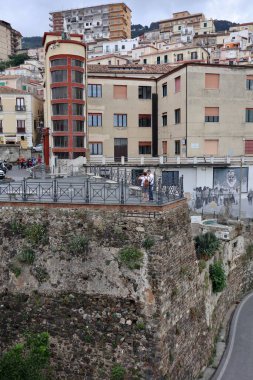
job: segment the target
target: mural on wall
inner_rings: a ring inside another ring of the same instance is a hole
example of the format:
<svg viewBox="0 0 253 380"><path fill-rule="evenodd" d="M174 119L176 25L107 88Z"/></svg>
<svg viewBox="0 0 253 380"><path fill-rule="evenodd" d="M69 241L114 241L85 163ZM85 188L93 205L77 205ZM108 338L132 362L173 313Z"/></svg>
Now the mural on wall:
<svg viewBox="0 0 253 380"><path fill-rule="evenodd" d="M242 179L241 188L242 192L248 192L248 168L242 168L239 167L235 168L214 168L213 171L213 188L215 188L227 190L239 191L241 178Z"/></svg>
<svg viewBox="0 0 253 380"><path fill-rule="evenodd" d="M253 197L253 193L252 189L248 190L248 168L237 168L213 168L213 187L211 188L206 186L193 189L191 208L195 210L205 208L205 206L210 206L214 209L219 206L230 207L234 205L239 205L240 187L240 180L242 193L247 193L248 203L252 205Z"/></svg>

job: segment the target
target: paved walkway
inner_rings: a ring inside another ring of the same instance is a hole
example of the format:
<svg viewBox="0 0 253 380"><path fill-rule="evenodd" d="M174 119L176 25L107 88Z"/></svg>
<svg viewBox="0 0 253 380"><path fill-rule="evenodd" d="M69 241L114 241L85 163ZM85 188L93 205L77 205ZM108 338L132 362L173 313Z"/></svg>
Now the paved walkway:
<svg viewBox="0 0 253 380"><path fill-rule="evenodd" d="M253 292L245 297L236 310L231 324L229 340L227 347L222 360L212 380L253 380Z"/></svg>

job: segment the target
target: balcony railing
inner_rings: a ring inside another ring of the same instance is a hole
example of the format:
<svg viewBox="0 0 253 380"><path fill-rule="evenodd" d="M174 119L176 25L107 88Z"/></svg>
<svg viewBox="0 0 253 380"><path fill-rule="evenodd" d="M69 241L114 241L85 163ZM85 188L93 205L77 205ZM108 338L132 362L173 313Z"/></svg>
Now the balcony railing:
<svg viewBox="0 0 253 380"><path fill-rule="evenodd" d="M17 128L17 133L20 134L25 134L26 132L25 128Z"/></svg>
<svg viewBox="0 0 253 380"><path fill-rule="evenodd" d="M26 111L26 106L24 105L16 105L15 108L16 111Z"/></svg>

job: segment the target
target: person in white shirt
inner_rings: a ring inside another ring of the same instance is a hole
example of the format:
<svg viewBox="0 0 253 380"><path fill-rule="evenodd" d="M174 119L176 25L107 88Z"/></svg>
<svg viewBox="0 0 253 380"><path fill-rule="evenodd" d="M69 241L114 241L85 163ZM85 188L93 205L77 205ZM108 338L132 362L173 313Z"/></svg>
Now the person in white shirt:
<svg viewBox="0 0 253 380"><path fill-rule="evenodd" d="M149 182L149 201L153 201L155 199L153 199L154 183L154 176L149 169L148 171L147 169L147 175Z"/></svg>

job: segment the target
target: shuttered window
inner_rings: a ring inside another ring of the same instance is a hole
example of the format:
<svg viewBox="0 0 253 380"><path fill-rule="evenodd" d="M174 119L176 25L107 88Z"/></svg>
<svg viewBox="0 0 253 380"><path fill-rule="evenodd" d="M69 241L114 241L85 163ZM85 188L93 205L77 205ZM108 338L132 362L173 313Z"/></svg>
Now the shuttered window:
<svg viewBox="0 0 253 380"><path fill-rule="evenodd" d="M219 107L205 107L205 122L219 122Z"/></svg>
<svg viewBox="0 0 253 380"><path fill-rule="evenodd" d="M204 154L207 155L217 155L218 153L218 144L219 140L205 140L204 145Z"/></svg>
<svg viewBox="0 0 253 380"><path fill-rule="evenodd" d="M246 84L246 89L249 90L253 91L253 75L247 75Z"/></svg>
<svg viewBox="0 0 253 380"><path fill-rule="evenodd" d="M114 86L114 99L127 99L127 86L115 85Z"/></svg>
<svg viewBox="0 0 253 380"><path fill-rule="evenodd" d="M175 79L175 93L180 92L181 90L181 76L177 77Z"/></svg>
<svg viewBox="0 0 253 380"><path fill-rule="evenodd" d="M253 154L253 140L245 140L245 154Z"/></svg>
<svg viewBox="0 0 253 380"><path fill-rule="evenodd" d="M252 123L253 121L253 109L246 109L246 122L248 122Z"/></svg>
<svg viewBox="0 0 253 380"><path fill-rule="evenodd" d="M206 73L205 76L205 88L208 89L219 89L220 75L218 74L212 74Z"/></svg>

